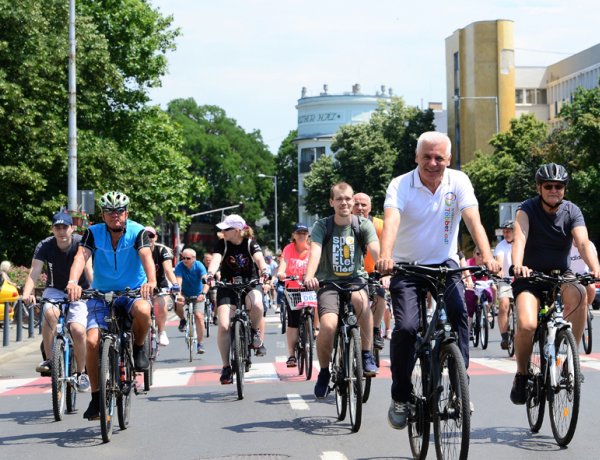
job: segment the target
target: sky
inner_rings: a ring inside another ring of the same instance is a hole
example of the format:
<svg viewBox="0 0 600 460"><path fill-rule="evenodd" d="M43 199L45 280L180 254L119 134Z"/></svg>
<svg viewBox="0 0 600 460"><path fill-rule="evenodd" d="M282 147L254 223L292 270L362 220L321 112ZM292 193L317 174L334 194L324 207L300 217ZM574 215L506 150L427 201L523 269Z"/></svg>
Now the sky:
<svg viewBox="0 0 600 460"><path fill-rule="evenodd" d="M420 0L148 0L165 15L174 15L174 26L182 32L177 39L177 50L168 54L169 69L162 86L150 91L151 101L164 107L175 98L193 98L200 105L218 105L248 133L258 129L272 153L276 154L281 142L297 124L296 105L304 86L309 96L317 96L327 83L330 95L351 91L352 84L359 83L363 94L373 94L384 85L411 105L427 107L428 102L444 102L446 93L445 40L455 31L475 21L505 19L515 21L515 62L517 66L548 65L599 43L600 11L595 0Z"/></svg>

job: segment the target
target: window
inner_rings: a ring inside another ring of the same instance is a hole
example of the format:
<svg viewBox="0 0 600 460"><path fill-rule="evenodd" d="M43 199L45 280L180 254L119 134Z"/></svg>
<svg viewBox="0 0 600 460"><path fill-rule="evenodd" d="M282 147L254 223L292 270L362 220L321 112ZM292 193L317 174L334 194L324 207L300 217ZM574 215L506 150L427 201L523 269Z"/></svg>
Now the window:
<svg viewBox="0 0 600 460"><path fill-rule="evenodd" d="M538 89L536 92L536 103L539 104L547 104L547 96L546 89Z"/></svg>
<svg viewBox="0 0 600 460"><path fill-rule="evenodd" d="M534 89L526 89L525 92L525 102L528 104L535 104L535 98L536 90Z"/></svg>
<svg viewBox="0 0 600 460"><path fill-rule="evenodd" d="M310 172L311 165L321 157L325 154L325 147L312 147L310 148L305 148L301 149L300 158L299 173L305 173Z"/></svg>
<svg viewBox="0 0 600 460"><path fill-rule="evenodd" d="M524 102L524 90L522 89L516 89L515 92L515 100L516 104L523 104Z"/></svg>

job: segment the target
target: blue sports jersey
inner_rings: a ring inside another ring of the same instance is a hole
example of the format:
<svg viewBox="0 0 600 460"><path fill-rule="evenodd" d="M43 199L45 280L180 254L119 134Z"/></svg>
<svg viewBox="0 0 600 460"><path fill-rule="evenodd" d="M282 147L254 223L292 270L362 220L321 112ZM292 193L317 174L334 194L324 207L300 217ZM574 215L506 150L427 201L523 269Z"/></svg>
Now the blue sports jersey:
<svg viewBox="0 0 600 460"><path fill-rule="evenodd" d="M189 270L183 262L179 262L175 268L174 272L176 276L182 278L182 284L181 288L182 294L186 297L198 296L202 292L203 286L202 277L206 275L207 271L204 265L196 260Z"/></svg>

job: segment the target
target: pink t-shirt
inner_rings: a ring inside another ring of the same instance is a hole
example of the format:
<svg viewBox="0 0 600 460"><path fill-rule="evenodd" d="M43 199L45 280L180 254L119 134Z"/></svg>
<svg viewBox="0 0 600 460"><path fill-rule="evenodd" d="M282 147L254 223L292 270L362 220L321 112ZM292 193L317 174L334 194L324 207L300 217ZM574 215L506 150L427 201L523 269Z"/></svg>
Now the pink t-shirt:
<svg viewBox="0 0 600 460"><path fill-rule="evenodd" d="M301 280L305 272L307 267L309 251L308 248L300 253L298 253L294 243L290 243L283 249L282 256L286 263L286 276L297 276ZM296 281L286 281L286 288L299 288L300 284Z"/></svg>

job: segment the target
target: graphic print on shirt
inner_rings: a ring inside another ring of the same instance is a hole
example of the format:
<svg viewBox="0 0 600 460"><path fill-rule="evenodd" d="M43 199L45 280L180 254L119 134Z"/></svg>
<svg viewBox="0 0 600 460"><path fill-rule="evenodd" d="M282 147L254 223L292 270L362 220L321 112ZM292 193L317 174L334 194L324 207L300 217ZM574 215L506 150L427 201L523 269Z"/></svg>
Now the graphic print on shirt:
<svg viewBox="0 0 600 460"><path fill-rule="evenodd" d="M301 259L291 258L288 263L289 269L289 273L295 276L301 277L305 273L308 262L308 259Z"/></svg>
<svg viewBox="0 0 600 460"><path fill-rule="evenodd" d="M229 268L234 271L243 271L249 267L251 262L250 258L245 254L234 254L226 258L226 263Z"/></svg>
<svg viewBox="0 0 600 460"><path fill-rule="evenodd" d="M332 236L332 261L333 271L336 276L349 276L353 273L355 268L354 265L355 241L354 236Z"/></svg>
<svg viewBox="0 0 600 460"><path fill-rule="evenodd" d="M457 198L455 193L451 192L447 192L444 196L444 244L450 244L449 238L452 229L456 208L455 204Z"/></svg>

